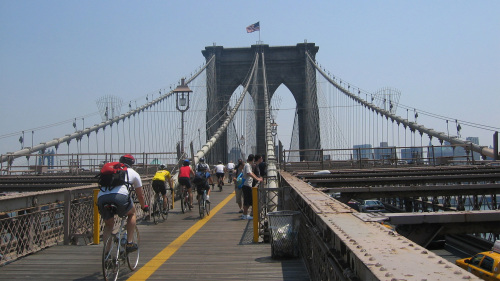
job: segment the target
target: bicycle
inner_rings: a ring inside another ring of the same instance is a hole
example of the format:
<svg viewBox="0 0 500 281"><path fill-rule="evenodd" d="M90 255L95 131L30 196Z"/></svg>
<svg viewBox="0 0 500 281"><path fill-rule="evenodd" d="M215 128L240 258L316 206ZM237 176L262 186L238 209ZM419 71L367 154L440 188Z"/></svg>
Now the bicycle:
<svg viewBox="0 0 500 281"><path fill-rule="evenodd" d="M120 270L120 265L125 263L126 261L130 270L134 271L137 267L139 261L140 251L139 246L140 238L137 226L135 226L133 238L132 242L137 244L138 248L136 251L127 253L126 249L127 239L127 232L126 225L127 215L121 217L121 224L118 233L110 235L104 243L102 258L102 266L104 279L107 281L116 281ZM109 209L115 215L118 207L113 203L108 203L103 206Z"/></svg>
<svg viewBox="0 0 500 281"><path fill-rule="evenodd" d="M207 192L205 188L203 191L203 194L198 194L197 198L198 200L199 210L200 218L203 219L206 212L207 217L210 213L210 202L207 201Z"/></svg>
<svg viewBox="0 0 500 281"><path fill-rule="evenodd" d="M191 207L189 203L189 193L185 187L186 186L182 186L182 194L180 198L181 200L181 209L182 213L185 213L186 210L191 210Z"/></svg>
<svg viewBox="0 0 500 281"><path fill-rule="evenodd" d="M218 180L219 193L220 192L222 192L222 190L224 183L223 177L219 177Z"/></svg>
<svg viewBox="0 0 500 281"><path fill-rule="evenodd" d="M154 223L157 224L161 221L165 221L168 217L168 212L170 205L169 200L167 195L167 207L168 208L164 209L164 201L163 196L159 193L155 193L155 199L153 204L152 213Z"/></svg>

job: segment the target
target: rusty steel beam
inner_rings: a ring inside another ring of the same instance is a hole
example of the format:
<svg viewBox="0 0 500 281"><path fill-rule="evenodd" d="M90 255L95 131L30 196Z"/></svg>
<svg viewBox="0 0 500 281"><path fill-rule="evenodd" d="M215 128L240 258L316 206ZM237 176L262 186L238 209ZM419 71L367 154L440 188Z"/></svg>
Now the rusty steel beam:
<svg viewBox="0 0 500 281"><path fill-rule="evenodd" d="M377 222L365 222L353 215L353 210L343 203L332 199L327 195L317 190L305 182L286 172L280 172L284 183L290 186L290 197L295 203L295 208L301 211L306 220L309 228L317 229L318 238L330 252L327 257L317 258L325 261L333 259L336 264L346 266L342 269L345 275L355 275L360 280L435 280L439 275L439 280L480 280L480 279L420 246L410 240L383 226ZM307 251L303 260L310 260ZM338 276L336 280L344 280L342 276Z"/></svg>

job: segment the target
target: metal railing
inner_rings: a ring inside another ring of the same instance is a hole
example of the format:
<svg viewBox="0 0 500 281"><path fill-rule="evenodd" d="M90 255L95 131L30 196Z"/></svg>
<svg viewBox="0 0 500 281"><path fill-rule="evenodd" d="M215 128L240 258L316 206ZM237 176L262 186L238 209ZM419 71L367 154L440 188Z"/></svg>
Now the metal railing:
<svg viewBox="0 0 500 281"><path fill-rule="evenodd" d="M380 167L394 167L411 165L416 166L464 165L470 165L490 163L493 159L485 160L478 152L472 152L469 146L446 145L442 146L423 146L401 147L361 147L346 149L317 149L295 150L284 150L281 168L286 171L316 169L316 170L329 169L356 169ZM320 155L316 161L302 161L303 155L308 151L315 155Z"/></svg>
<svg viewBox="0 0 500 281"><path fill-rule="evenodd" d="M93 190L97 188L96 185L59 190L20 194L14 194L0 197L0 266L27 255L48 247L60 244L90 244L93 238L94 212L94 201ZM145 180L143 187L146 202L151 202L154 194L149 180ZM145 215L136 202L137 218L144 219ZM101 218L99 237L101 236L104 225Z"/></svg>
<svg viewBox="0 0 500 281"><path fill-rule="evenodd" d="M20 158L10 162L0 162L0 174L5 175L53 174L64 174L78 175L98 173L103 164L108 162L119 161L119 158L125 153L81 153L77 154L73 153L69 154L35 153L33 154L26 154L24 159ZM168 170L172 172L178 161L176 152L162 152L158 153L137 153L132 155L136 158L136 163L133 168L141 172L141 174L150 174L156 172L158 165L165 164Z"/></svg>

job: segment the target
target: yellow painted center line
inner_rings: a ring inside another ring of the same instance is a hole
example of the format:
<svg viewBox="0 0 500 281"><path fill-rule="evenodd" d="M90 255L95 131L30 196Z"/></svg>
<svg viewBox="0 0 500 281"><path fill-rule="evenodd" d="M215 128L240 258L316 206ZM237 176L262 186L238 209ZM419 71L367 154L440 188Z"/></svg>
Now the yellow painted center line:
<svg viewBox="0 0 500 281"><path fill-rule="evenodd" d="M191 227L166 247L159 253L136 272L127 280L146 280L165 262L186 242L205 224L223 207L235 196L235 192L233 192L227 197L213 209L211 211L209 216L205 216L205 219L200 220Z"/></svg>

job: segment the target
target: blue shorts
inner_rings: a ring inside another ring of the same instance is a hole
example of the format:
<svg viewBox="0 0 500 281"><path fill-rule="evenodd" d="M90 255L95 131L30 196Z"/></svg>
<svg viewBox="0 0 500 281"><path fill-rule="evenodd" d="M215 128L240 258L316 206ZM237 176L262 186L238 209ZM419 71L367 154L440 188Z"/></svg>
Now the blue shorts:
<svg viewBox="0 0 500 281"><path fill-rule="evenodd" d="M102 216L103 220L107 220L114 217L114 213L111 213L109 209L102 207L108 203L114 203L117 207L117 215L121 217L125 216L130 210L133 206L133 202L130 196L125 195L117 193L113 193L111 194L106 194L99 197L97 203L100 215Z"/></svg>

